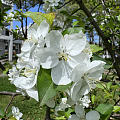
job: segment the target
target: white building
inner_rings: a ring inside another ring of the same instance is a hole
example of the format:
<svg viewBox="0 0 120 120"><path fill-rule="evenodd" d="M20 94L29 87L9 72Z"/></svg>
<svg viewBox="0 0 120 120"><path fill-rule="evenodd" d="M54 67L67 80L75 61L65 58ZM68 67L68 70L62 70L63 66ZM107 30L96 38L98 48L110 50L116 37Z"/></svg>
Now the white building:
<svg viewBox="0 0 120 120"><path fill-rule="evenodd" d="M13 36L9 31L8 29L4 27L5 28L0 27L0 56L5 56L6 53L9 60L10 61L12 61L13 55L13 54L20 53L21 46L22 42L22 40L14 40ZM14 6L10 6L13 4L11 3L7 0L2 0L2 8L0 9L4 9L6 7L11 7L11 11L12 11L12 7ZM12 21L11 23L4 23L5 27L6 26L10 25L10 31L12 29L13 25Z"/></svg>

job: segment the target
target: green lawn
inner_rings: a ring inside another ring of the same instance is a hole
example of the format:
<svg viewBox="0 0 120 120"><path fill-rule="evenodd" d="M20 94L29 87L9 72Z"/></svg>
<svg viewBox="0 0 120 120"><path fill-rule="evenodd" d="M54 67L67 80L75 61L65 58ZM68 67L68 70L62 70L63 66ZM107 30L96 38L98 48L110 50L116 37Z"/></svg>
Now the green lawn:
<svg viewBox="0 0 120 120"><path fill-rule="evenodd" d="M16 96L13 101L11 105L10 106L8 111L12 110L11 109L11 106L15 106L18 107L23 114L23 119L26 120L44 120L44 112L45 114L44 110L43 110L39 107L39 103L38 103L33 99L29 98L31 99L28 98L28 99L25 97L21 95L17 96ZM16 91L16 87L14 85L10 84L10 83L7 77L0 77L0 91L7 91L14 92ZM11 97L7 95L8 96L4 95L0 95L0 109L3 110L4 110L7 105L8 104Z"/></svg>

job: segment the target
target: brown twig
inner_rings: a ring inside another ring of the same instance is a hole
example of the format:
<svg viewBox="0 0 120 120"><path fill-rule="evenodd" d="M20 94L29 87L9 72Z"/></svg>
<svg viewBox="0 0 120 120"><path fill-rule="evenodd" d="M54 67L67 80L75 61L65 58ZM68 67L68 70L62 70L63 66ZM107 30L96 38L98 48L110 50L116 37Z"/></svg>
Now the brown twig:
<svg viewBox="0 0 120 120"><path fill-rule="evenodd" d="M21 93L11 92L6 91L2 91L1 90L0 95L5 95L14 96L21 95Z"/></svg>
<svg viewBox="0 0 120 120"><path fill-rule="evenodd" d="M46 109L46 116L45 120L51 120L50 115L50 108L48 106Z"/></svg>
<svg viewBox="0 0 120 120"><path fill-rule="evenodd" d="M71 0L69 0L69 1L65 3L61 6L57 9L60 9L71 2L73 1Z"/></svg>
<svg viewBox="0 0 120 120"><path fill-rule="evenodd" d="M7 111L13 100L15 96L13 94L9 102L4 111L6 114L7 112Z"/></svg>
<svg viewBox="0 0 120 120"><path fill-rule="evenodd" d="M0 91L0 95L7 95L11 96L11 98L4 111L6 114L7 112L7 111L13 100L15 96L20 95L22 94L20 93L12 92L2 91L1 93Z"/></svg>

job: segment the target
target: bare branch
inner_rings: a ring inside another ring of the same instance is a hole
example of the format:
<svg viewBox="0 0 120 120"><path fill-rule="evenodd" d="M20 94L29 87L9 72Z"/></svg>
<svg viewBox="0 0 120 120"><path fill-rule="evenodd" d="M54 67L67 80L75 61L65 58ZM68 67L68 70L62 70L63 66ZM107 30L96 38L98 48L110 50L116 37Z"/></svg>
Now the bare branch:
<svg viewBox="0 0 120 120"><path fill-rule="evenodd" d="M21 93L13 92L2 91L1 93L0 91L0 95L5 95L14 96L21 95Z"/></svg>
<svg viewBox="0 0 120 120"><path fill-rule="evenodd" d="M60 9L71 2L73 1L71 0L69 0L69 1L65 3L61 6L57 9Z"/></svg>
<svg viewBox="0 0 120 120"><path fill-rule="evenodd" d="M80 8L78 8L78 9L72 12L71 15L75 14L77 12L82 9Z"/></svg>
<svg viewBox="0 0 120 120"><path fill-rule="evenodd" d="M102 4L101 2L99 3L93 8L92 9L90 12L92 13L98 6Z"/></svg>
<svg viewBox="0 0 120 120"><path fill-rule="evenodd" d="M6 114L7 112L7 111L13 100L15 96L13 94L9 102L4 111Z"/></svg>

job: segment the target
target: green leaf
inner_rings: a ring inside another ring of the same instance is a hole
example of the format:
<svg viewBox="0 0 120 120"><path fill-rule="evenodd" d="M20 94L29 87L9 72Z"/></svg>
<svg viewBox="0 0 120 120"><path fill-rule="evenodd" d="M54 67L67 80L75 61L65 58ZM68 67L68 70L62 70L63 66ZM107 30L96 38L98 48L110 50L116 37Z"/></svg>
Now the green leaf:
<svg viewBox="0 0 120 120"><path fill-rule="evenodd" d="M114 106L113 112L119 112L120 110L120 106Z"/></svg>
<svg viewBox="0 0 120 120"><path fill-rule="evenodd" d="M63 85L55 86L56 87L56 91L60 91L63 92L68 89L71 85L71 83L67 85Z"/></svg>
<svg viewBox="0 0 120 120"><path fill-rule="evenodd" d="M107 88L109 91L112 85L112 82L108 82L107 84Z"/></svg>
<svg viewBox="0 0 120 120"><path fill-rule="evenodd" d="M7 120L17 120L15 117L11 117Z"/></svg>
<svg viewBox="0 0 120 120"><path fill-rule="evenodd" d="M118 21L120 21L120 14L118 17Z"/></svg>
<svg viewBox="0 0 120 120"><path fill-rule="evenodd" d="M100 104L96 109L97 111L104 115L106 115L110 114L113 110L113 105L111 104Z"/></svg>
<svg viewBox="0 0 120 120"><path fill-rule="evenodd" d="M48 101L48 100L56 95L56 91L55 91L53 83L51 77L47 71L43 69L41 69L38 76L37 85L39 97L41 107L42 106Z"/></svg>
<svg viewBox="0 0 120 120"><path fill-rule="evenodd" d="M69 116L70 116L73 111L74 113L74 110L70 108L69 108L67 112L65 112L65 117L69 118Z"/></svg>
<svg viewBox="0 0 120 120"><path fill-rule="evenodd" d="M4 117L5 114L3 110L0 109L0 116Z"/></svg>
<svg viewBox="0 0 120 120"><path fill-rule="evenodd" d="M81 27L75 27L73 28L69 28L63 31L62 35L63 33L63 35L68 34L78 33L82 30L84 29Z"/></svg>
<svg viewBox="0 0 120 120"><path fill-rule="evenodd" d="M92 104L96 103L95 102L95 95L92 95L91 98Z"/></svg>
<svg viewBox="0 0 120 120"><path fill-rule="evenodd" d="M55 14L53 13L48 13L34 12L30 12L30 11L23 14L27 17L33 18L32 19L33 21L39 25L40 25L40 23L44 20L46 20L50 26L51 24L52 26L53 21L55 17Z"/></svg>
<svg viewBox="0 0 120 120"><path fill-rule="evenodd" d="M75 21L71 24L74 26L78 24L79 22L80 21Z"/></svg>
<svg viewBox="0 0 120 120"><path fill-rule="evenodd" d="M95 85L97 86L96 87L101 89L105 89L103 85L102 86L102 82L101 84L99 83Z"/></svg>
<svg viewBox="0 0 120 120"><path fill-rule="evenodd" d="M98 46L99 45L90 44L90 47L93 53L103 50L103 48Z"/></svg>

